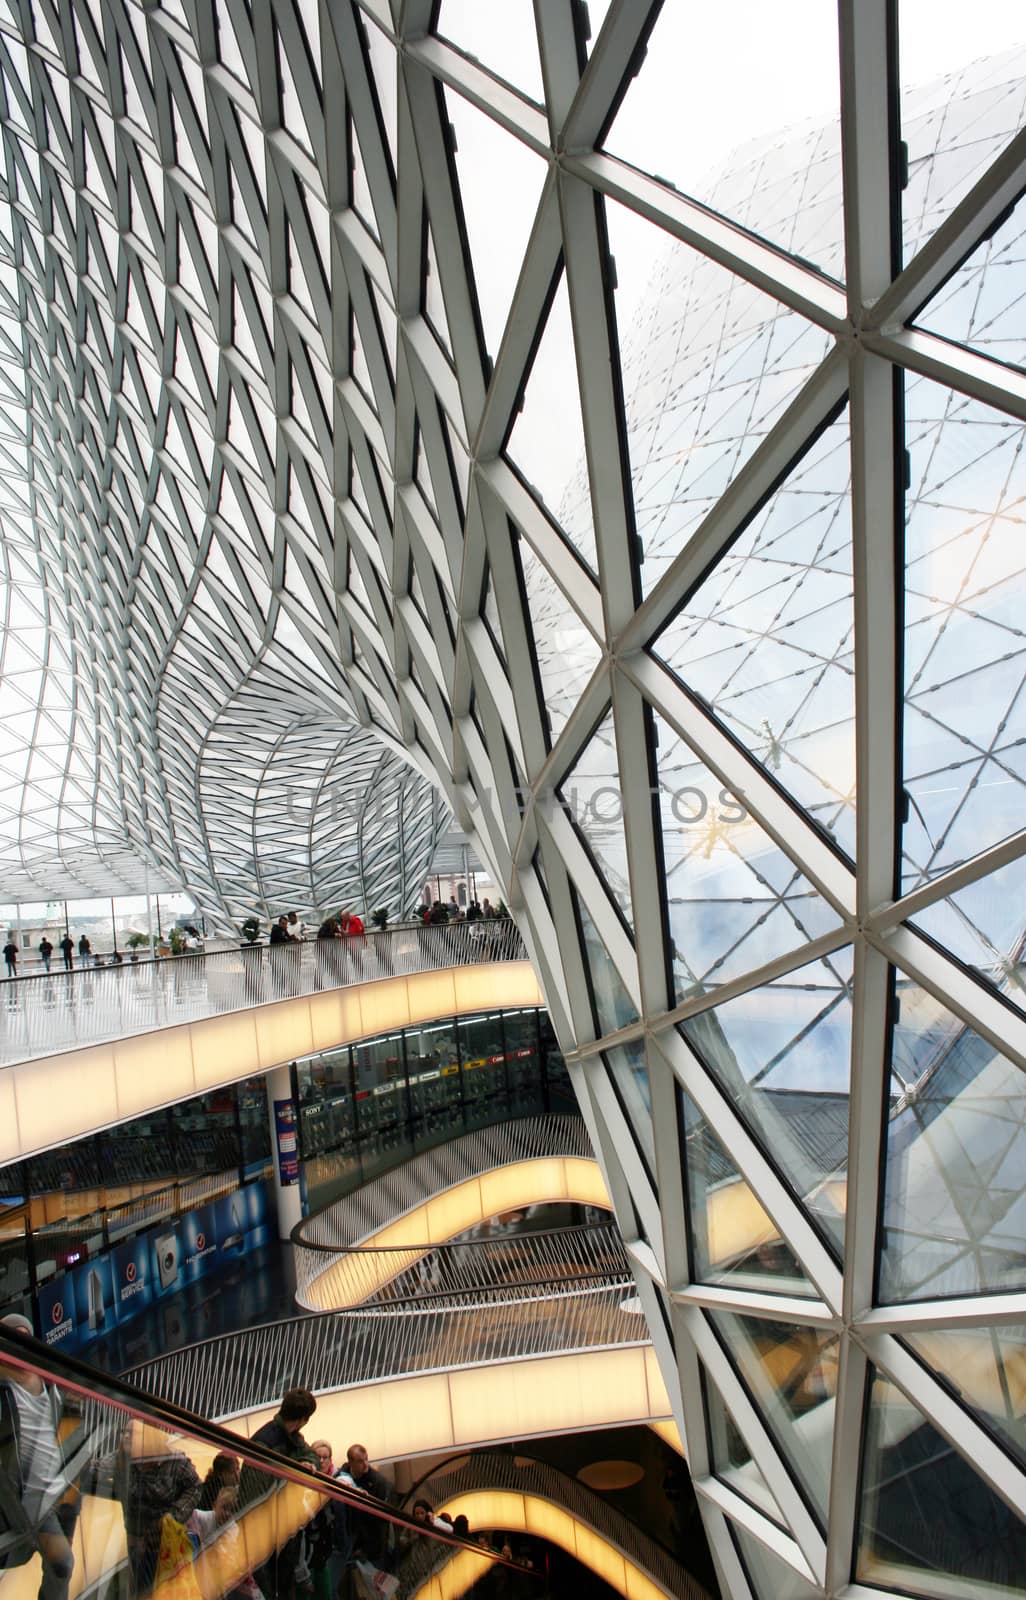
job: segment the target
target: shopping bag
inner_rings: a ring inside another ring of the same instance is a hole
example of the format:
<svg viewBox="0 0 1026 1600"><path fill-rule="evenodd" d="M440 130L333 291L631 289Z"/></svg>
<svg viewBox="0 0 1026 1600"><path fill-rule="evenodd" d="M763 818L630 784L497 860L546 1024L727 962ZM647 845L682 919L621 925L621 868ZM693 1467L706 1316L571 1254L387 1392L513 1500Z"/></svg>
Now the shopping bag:
<svg viewBox="0 0 1026 1600"><path fill-rule="evenodd" d="M161 1535L153 1586L154 1595L159 1592L159 1600L203 1600L193 1569L195 1546L186 1528L171 1515L164 1515L161 1524Z"/></svg>
<svg viewBox="0 0 1026 1600"><path fill-rule="evenodd" d="M365 1560L356 1562L356 1572L365 1593L371 1600L391 1600L399 1586L399 1578Z"/></svg>

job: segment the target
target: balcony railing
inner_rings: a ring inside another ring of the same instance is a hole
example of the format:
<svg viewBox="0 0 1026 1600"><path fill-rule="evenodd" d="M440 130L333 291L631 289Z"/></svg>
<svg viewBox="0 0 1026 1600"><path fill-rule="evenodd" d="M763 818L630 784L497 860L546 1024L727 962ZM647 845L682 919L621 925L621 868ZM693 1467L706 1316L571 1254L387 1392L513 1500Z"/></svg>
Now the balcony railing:
<svg viewBox="0 0 1026 1600"><path fill-rule="evenodd" d="M513 921L505 920L390 929L346 939L305 941L278 946L255 945L112 966L80 966L74 970L37 974L0 983L0 1065L202 1019L274 1001L311 995L357 983L479 963L526 960L526 951Z"/></svg>
<svg viewBox="0 0 1026 1600"><path fill-rule="evenodd" d="M292 1233L298 1300L302 1305L317 1304L309 1299L311 1286L337 1262L352 1262L358 1286L365 1280L367 1288L351 1298L360 1300L381 1282L371 1272L363 1273L358 1247L370 1242L370 1236L444 1191L500 1167L519 1162L557 1158L594 1161L594 1155L585 1125L579 1116L549 1115L540 1117L506 1119L498 1127L478 1129L445 1142L365 1184L360 1189L301 1220ZM429 1246L413 1247L409 1265L427 1252ZM534 1278L547 1276L543 1271L535 1271ZM396 1261L397 1274L405 1263Z"/></svg>
<svg viewBox="0 0 1026 1600"><path fill-rule="evenodd" d="M320 1393L393 1378L546 1355L581 1353L596 1349L649 1343L647 1327L639 1312L634 1281L627 1275L617 1284L584 1278L486 1288L446 1297L442 1305L427 1299L279 1321L202 1342L132 1368L124 1378L150 1394L210 1416L229 1417L274 1403L286 1387L299 1384Z"/></svg>

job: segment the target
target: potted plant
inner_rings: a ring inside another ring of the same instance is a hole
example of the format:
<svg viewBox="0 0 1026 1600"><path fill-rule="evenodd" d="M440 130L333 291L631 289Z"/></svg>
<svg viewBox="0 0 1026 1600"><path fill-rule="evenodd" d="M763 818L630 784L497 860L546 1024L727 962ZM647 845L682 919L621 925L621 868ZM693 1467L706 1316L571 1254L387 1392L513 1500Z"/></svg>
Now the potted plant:
<svg viewBox="0 0 1026 1600"><path fill-rule="evenodd" d="M125 942L130 952L130 961L134 963L138 962L140 949L145 946L149 946L149 936L145 933L137 931L129 933Z"/></svg>
<svg viewBox="0 0 1026 1600"><path fill-rule="evenodd" d="M252 947L257 943L261 929L260 919L255 915L250 914L241 924L241 931L246 941L246 946Z"/></svg>
<svg viewBox="0 0 1026 1600"><path fill-rule="evenodd" d="M388 907L380 907L370 912L370 919L372 923L378 930L382 931L386 928L388 921Z"/></svg>

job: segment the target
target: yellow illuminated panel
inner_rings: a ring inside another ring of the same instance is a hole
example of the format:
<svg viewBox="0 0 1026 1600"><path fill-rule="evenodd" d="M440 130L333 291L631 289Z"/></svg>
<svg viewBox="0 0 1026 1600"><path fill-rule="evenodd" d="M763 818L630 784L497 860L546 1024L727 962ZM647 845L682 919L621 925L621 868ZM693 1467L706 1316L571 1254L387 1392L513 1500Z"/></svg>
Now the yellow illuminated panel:
<svg viewBox="0 0 1026 1600"><path fill-rule="evenodd" d="M0 1074L0 1161L10 1161L57 1146L127 1119L251 1075L316 1050L333 1048L441 1016L462 1015L487 1007L510 1008L545 1005L536 977L528 961L516 961L393 977L332 992L289 998L123 1039L13 1065Z"/></svg>
<svg viewBox="0 0 1026 1600"><path fill-rule="evenodd" d="M337 1441L342 1450L353 1440L374 1439L376 1457L385 1461L537 1436L668 1419L669 1410L653 1413L646 1374L647 1345L497 1363L480 1368L397 1378L317 1395L316 1432ZM248 1436L273 1416L276 1407L265 1407L250 1413L217 1419Z"/></svg>
<svg viewBox="0 0 1026 1600"><path fill-rule="evenodd" d="M474 1528L529 1534L547 1540L579 1561L629 1600L665 1600L666 1591L648 1575L592 1529L563 1509L535 1495L505 1491L482 1490L463 1494L436 1509L454 1515L462 1511ZM454 1600L467 1590L451 1582L446 1591L447 1600ZM426 1586L415 1592L422 1597L430 1596L430 1589ZM452 1577L463 1582L464 1574L461 1568ZM446 1571L457 1568L454 1560ZM466 1587L476 1579L469 1576Z"/></svg>
<svg viewBox="0 0 1026 1600"><path fill-rule="evenodd" d="M597 1163L579 1158L556 1157L511 1163L452 1187L364 1239L360 1254L337 1256L305 1289L304 1304L320 1310L343 1309L360 1303L418 1260L425 1251L402 1248L441 1243L492 1217L533 1204L567 1200L612 1209ZM373 1247L398 1253L373 1255Z"/></svg>

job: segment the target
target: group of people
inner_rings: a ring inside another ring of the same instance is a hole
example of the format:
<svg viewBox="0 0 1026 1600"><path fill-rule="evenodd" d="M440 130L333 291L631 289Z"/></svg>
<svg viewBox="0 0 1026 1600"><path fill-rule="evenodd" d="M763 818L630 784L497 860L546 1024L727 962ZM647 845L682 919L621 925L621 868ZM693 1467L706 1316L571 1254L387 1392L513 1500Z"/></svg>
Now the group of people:
<svg viewBox="0 0 1026 1600"><path fill-rule="evenodd" d="M61 954L65 971L73 970L76 944L70 932L66 932L57 947ZM2 949L8 978L16 978L19 948L11 937ZM44 973L49 973L54 952L54 946L45 933L37 946ZM83 933L77 941L78 956L83 966L91 966L96 962L89 938ZM116 950L110 960L121 962L120 954Z"/></svg>
<svg viewBox="0 0 1026 1600"><path fill-rule="evenodd" d="M56 947L63 961L63 970L74 971L76 948L80 964L86 969L106 965L118 967L124 964L124 959L120 951L115 949L105 957L93 952L90 939L83 932L77 941L67 931ZM18 978L18 965L19 947L10 936L3 950L7 978ZM56 948L45 932L37 946L41 966L43 973L50 973Z"/></svg>
<svg viewBox="0 0 1026 1600"><path fill-rule="evenodd" d="M293 1466L302 1466L367 1497L367 1507L331 1499L271 1552L264 1564L249 1572L236 1526L242 1513L277 1490L283 1480L229 1453L217 1453L202 1480L191 1458L165 1435L138 1422L127 1422L115 1447L95 1456L68 1425L61 1391L29 1368L0 1362L0 1569L23 1566L38 1552L43 1567L38 1600L67 1600L74 1564L73 1542L84 1493L121 1502L128 1564L110 1575L105 1594L112 1600L133 1600L176 1578L168 1594L202 1600L209 1588L227 1600L358 1600L366 1591L391 1594L392 1574L416 1535L398 1538L395 1522L376 1514L376 1507L396 1507L394 1486L372 1463L364 1444L351 1444L337 1466L330 1440L306 1440L302 1431L316 1412L316 1398L304 1387L286 1390L274 1417L254 1433L251 1440ZM452 1535L470 1537L465 1518L437 1518L423 1499L413 1507L413 1520ZM12 1312L0 1321L4 1334L31 1338L29 1319ZM206 1551L206 1582L182 1581L182 1571Z"/></svg>
<svg viewBox="0 0 1026 1600"><path fill-rule="evenodd" d="M423 903L415 914L424 926L446 925L453 922L474 923L480 921L502 920L509 919L509 911L501 901L498 907L493 907L487 896L481 903L475 898L465 908L460 906L454 896L446 903L436 899L432 904Z"/></svg>

